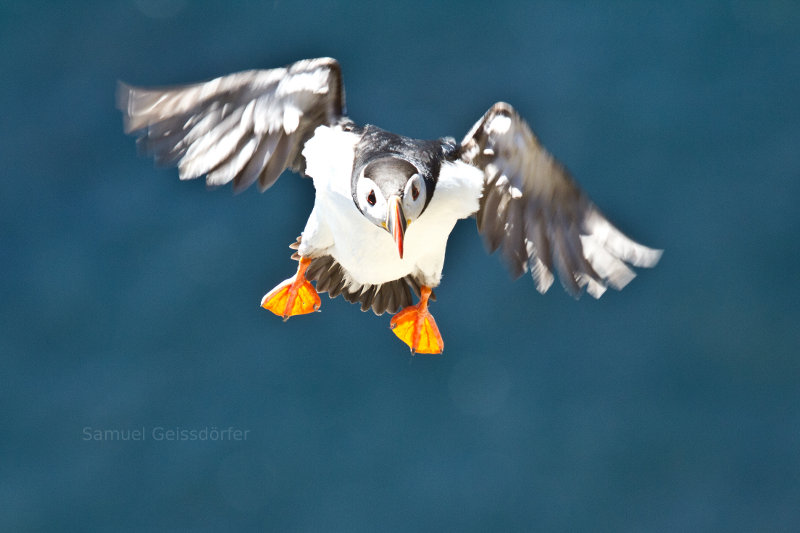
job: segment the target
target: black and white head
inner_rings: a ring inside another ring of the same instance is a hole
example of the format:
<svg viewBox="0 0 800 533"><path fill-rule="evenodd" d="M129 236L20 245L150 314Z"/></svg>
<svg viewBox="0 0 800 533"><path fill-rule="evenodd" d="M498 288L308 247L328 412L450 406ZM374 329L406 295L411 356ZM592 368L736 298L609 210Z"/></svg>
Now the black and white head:
<svg viewBox="0 0 800 533"><path fill-rule="evenodd" d="M388 231L396 243L400 257L403 258L403 242L406 228L422 215L433 193L433 179L425 180L424 171L412 163L395 155L389 155L372 160L362 167L353 181L353 199L358 209L371 223Z"/></svg>
<svg viewBox="0 0 800 533"><path fill-rule="evenodd" d="M407 226L422 216L433 197L442 163L452 153L454 144L450 139L428 140L418 140L394 134L373 126L366 126L355 150L351 189L354 202L359 211L373 224L388 231L396 243L399 255L403 258L403 240Z"/></svg>

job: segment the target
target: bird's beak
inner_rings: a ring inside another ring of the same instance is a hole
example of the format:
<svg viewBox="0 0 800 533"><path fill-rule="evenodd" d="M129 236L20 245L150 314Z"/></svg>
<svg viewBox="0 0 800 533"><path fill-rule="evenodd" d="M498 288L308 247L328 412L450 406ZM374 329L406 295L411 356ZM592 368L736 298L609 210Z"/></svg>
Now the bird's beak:
<svg viewBox="0 0 800 533"><path fill-rule="evenodd" d="M388 205L388 211L386 223L387 229L397 244L399 256L402 260L403 254L403 245L404 237L407 225L406 219L402 208L401 201L399 196L394 195L389 198Z"/></svg>

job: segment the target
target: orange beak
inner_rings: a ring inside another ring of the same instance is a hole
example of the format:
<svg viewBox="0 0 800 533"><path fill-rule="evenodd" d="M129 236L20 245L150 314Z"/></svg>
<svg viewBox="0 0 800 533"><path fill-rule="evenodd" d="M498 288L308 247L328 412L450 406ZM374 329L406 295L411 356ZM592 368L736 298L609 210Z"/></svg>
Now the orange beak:
<svg viewBox="0 0 800 533"><path fill-rule="evenodd" d="M397 244L398 252L401 260L403 256L403 247L404 235L406 230L407 224L399 196L394 195L389 198L388 205L388 211L386 223L387 229Z"/></svg>

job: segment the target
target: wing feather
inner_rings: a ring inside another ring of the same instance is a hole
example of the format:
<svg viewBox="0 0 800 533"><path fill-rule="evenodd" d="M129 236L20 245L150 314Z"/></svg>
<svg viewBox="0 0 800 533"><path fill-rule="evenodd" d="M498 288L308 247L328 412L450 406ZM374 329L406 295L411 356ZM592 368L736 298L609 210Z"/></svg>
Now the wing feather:
<svg viewBox="0 0 800 533"><path fill-rule="evenodd" d="M209 186L218 186L233 182L235 191L239 191L258 181L262 191L272 185L286 168L303 172L302 146L318 126L336 124L345 112L344 92L339 64L332 58L319 58L296 62L284 68L246 71L228 75L203 83L163 88L138 88L120 82L117 94L117 106L123 112L125 132L138 135L137 144L143 153L153 156L157 163L178 166L181 179L193 179L205 175Z"/></svg>
<svg viewBox="0 0 800 533"><path fill-rule="evenodd" d="M634 242L610 223L566 171L541 145L527 124L510 105L501 102L494 105L473 127L460 144L459 158L483 170L485 177L484 191L476 217L478 228L490 253L500 248L512 274L516 277L530 270L538 291L545 293L552 284L555 270L568 293L578 297L584 287L594 298L599 298L608 287L622 289L636 275L625 263L640 267L653 267L663 252Z"/></svg>
<svg viewBox="0 0 800 533"><path fill-rule="evenodd" d="M259 178L259 189L263 192L273 185L287 165L289 154L292 148L292 142L295 137L294 134L288 136L280 134L276 145L273 152Z"/></svg>

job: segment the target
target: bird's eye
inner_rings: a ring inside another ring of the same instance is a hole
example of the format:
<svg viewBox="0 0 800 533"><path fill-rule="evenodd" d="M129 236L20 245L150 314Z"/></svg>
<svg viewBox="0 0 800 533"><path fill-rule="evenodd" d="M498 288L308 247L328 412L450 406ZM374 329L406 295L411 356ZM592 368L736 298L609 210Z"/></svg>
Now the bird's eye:
<svg viewBox="0 0 800 533"><path fill-rule="evenodd" d="M412 187L412 198L415 202L418 199L420 191L418 186L415 183Z"/></svg>
<svg viewBox="0 0 800 533"><path fill-rule="evenodd" d="M375 190L371 190L368 195L367 198L367 202L368 202L370 206L374 206L376 203L376 197L374 191Z"/></svg>

